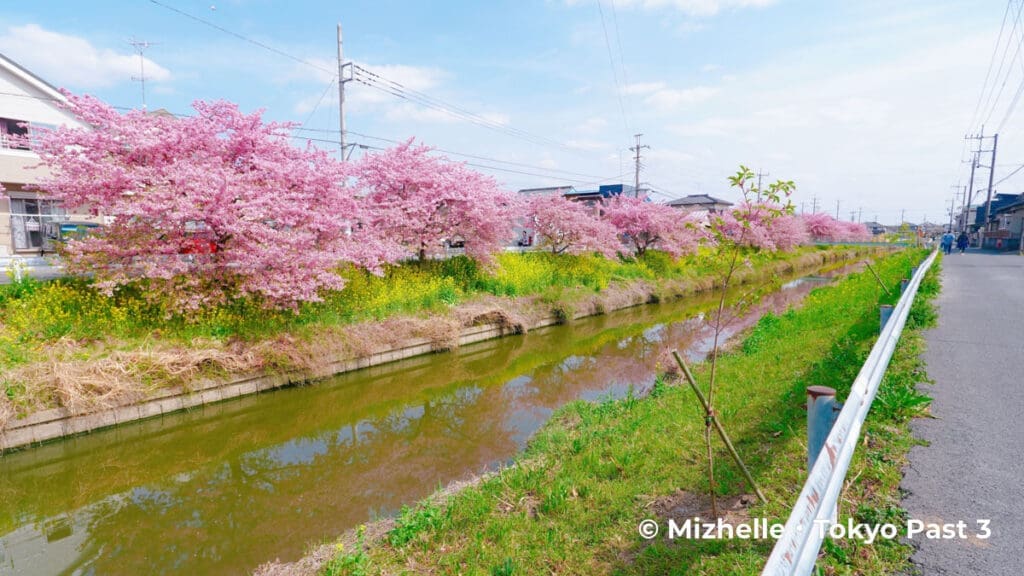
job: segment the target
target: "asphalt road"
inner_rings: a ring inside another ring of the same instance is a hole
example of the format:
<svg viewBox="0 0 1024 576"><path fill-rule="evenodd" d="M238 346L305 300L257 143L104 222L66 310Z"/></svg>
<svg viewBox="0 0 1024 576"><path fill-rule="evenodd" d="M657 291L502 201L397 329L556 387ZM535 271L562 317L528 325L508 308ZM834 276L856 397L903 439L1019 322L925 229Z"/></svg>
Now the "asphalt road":
<svg viewBox="0 0 1024 576"><path fill-rule="evenodd" d="M939 311L938 326L926 333L928 348L925 357L929 376L936 381L933 386L921 385L933 398L932 419L919 419L913 423L914 434L929 445L913 447L902 486L908 493L903 500L911 519L939 523L965 522L968 539L912 539L917 551L912 558L924 575L1024 575L1024 256L971 253L955 254L943 258L942 291L937 300ZM991 536L985 540L979 520L990 520Z"/></svg>

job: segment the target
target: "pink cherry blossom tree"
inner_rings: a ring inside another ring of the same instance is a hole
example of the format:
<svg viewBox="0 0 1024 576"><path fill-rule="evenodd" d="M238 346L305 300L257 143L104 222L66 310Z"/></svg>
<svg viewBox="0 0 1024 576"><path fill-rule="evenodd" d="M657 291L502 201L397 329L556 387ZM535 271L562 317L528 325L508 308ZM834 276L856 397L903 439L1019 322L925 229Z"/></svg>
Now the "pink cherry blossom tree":
<svg viewBox="0 0 1024 576"><path fill-rule="evenodd" d="M184 311L251 295L270 307L294 307L298 302L319 300L322 289L340 289L344 282L335 271L342 261L373 268L390 259L384 245L368 230L351 232L352 225L365 217L353 191L343 186L349 173L345 165L312 148L301 149L288 144L287 124L263 123L260 112L245 114L228 102L195 102L195 116L181 117L137 110L122 114L93 97L68 95L68 109L92 129L62 127L43 131L37 149L51 175L41 177L39 187L72 210L87 210L106 217L109 223L92 236L68 242L65 252L69 272L94 275L96 286L109 294L117 287L142 280L151 294L168 301L173 311Z"/></svg>
<svg viewBox="0 0 1024 576"><path fill-rule="evenodd" d="M365 156L354 169L359 187L365 195L371 214L370 226L378 230L410 256L415 255L422 259L442 252L445 242L464 242L466 254L486 264L513 236L512 224L520 208L518 199L499 190L495 180L441 156L432 155L429 147L414 144L411 140L384 151Z"/></svg>
<svg viewBox="0 0 1024 576"><path fill-rule="evenodd" d="M563 196L555 194L534 196L527 201L525 211L525 225L534 230L539 239L539 244L549 249L556 254L567 253L598 252L611 259L616 257L618 251L622 246L615 227L606 219L601 218L598 213L598 208L568 199Z"/></svg>
<svg viewBox="0 0 1024 576"><path fill-rule="evenodd" d="M802 216L809 234L816 240L830 242L856 242L867 241L871 239L871 234L863 224L851 222L840 221L825 213L817 213Z"/></svg>
<svg viewBox="0 0 1024 576"><path fill-rule="evenodd" d="M695 252L704 235L703 228L688 215L667 205L648 202L643 199L618 196L608 201L604 208L606 217L632 247L636 256L643 256L648 249L657 248L676 257L688 253Z"/></svg>

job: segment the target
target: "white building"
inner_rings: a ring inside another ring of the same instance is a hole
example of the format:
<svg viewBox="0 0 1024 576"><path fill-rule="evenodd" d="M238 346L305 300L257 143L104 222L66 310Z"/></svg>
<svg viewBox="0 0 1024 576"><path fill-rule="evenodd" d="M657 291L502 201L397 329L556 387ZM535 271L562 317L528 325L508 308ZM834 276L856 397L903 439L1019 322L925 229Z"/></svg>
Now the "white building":
<svg viewBox="0 0 1024 576"><path fill-rule="evenodd" d="M5 189L0 196L0 256L20 253L27 254L39 254L50 244L46 242L48 223L72 220L87 221L87 217L69 217L61 207L41 193L28 189L46 173L44 168L32 168L39 164L39 157L30 149L33 126L53 127L64 125L83 125L58 105L66 99L57 89L0 53L0 184ZM27 144L11 138L16 135L28 135L31 141Z"/></svg>

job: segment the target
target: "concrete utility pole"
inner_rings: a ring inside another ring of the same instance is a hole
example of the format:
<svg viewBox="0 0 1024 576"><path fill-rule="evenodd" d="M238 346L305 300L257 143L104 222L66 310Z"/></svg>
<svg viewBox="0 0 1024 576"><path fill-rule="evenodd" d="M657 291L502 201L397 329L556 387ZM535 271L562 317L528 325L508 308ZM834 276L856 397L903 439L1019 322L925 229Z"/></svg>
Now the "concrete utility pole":
<svg viewBox="0 0 1024 576"><path fill-rule="evenodd" d="M972 154L971 163L971 174L968 187L963 202L963 207L962 211L963 217L963 223L960 231L966 231L969 224L968 217L968 210L972 200L973 190L973 186L975 170L978 165L978 155L976 154Z"/></svg>
<svg viewBox="0 0 1024 576"><path fill-rule="evenodd" d="M339 114L340 144L341 159L345 161L346 141L346 133L344 108L345 94L344 87L345 87L343 53L342 27L339 21L337 25L337 54L338 76L339 102Z"/></svg>
<svg viewBox="0 0 1024 576"><path fill-rule="evenodd" d="M857 222L860 223L862 222L862 207L859 207L858 209L857 218Z"/></svg>
<svg viewBox="0 0 1024 576"><path fill-rule="evenodd" d="M817 213L818 209L818 204L817 200L816 195L812 197L812 214L813 214Z"/></svg>
<svg viewBox="0 0 1024 576"><path fill-rule="evenodd" d="M900 226L901 226L906 222L905 217L905 209L901 209Z"/></svg>
<svg viewBox="0 0 1024 576"><path fill-rule="evenodd" d="M145 110L147 107L146 102L145 89L144 54L145 50L157 44L142 40L138 40L133 37L129 40L129 44L135 49L139 56L140 68L140 76L131 76L131 80L140 82L141 88L142 109Z"/></svg>
<svg viewBox="0 0 1024 576"><path fill-rule="evenodd" d="M840 208L840 200L837 199L836 202L836 220L839 220Z"/></svg>
<svg viewBox="0 0 1024 576"><path fill-rule="evenodd" d="M759 168L757 174L758 201L762 200L761 199L762 177L766 176L770 176L771 173L763 172Z"/></svg>
<svg viewBox="0 0 1024 576"><path fill-rule="evenodd" d="M851 211L850 214L850 221L852 222L856 222L856 211Z"/></svg>
<svg viewBox="0 0 1024 576"><path fill-rule="evenodd" d="M989 173L989 182L988 187L985 213L985 217L982 230L981 241L981 246L983 249L984 233L987 228L989 220L991 216L991 207L993 180L996 163L996 154L998 143L998 133L993 136L993 144L991 162Z"/></svg>
<svg viewBox="0 0 1024 576"><path fill-rule="evenodd" d="M950 210L950 226L949 231L951 234L954 230L953 223L955 208L956 201L959 196L966 193L966 185L960 185L958 181L958 184L951 187L954 191L952 202Z"/></svg>
<svg viewBox="0 0 1024 576"><path fill-rule="evenodd" d="M955 192L951 200L951 206L949 212L949 227L948 229L951 234L953 232L954 218L954 214L957 196Z"/></svg>
<svg viewBox="0 0 1024 576"><path fill-rule="evenodd" d="M639 195L641 161L641 150L645 148L650 150L650 146L640 144L640 138L644 135L641 133L634 135L636 139L636 145L630 148L631 151L635 151L635 193Z"/></svg>

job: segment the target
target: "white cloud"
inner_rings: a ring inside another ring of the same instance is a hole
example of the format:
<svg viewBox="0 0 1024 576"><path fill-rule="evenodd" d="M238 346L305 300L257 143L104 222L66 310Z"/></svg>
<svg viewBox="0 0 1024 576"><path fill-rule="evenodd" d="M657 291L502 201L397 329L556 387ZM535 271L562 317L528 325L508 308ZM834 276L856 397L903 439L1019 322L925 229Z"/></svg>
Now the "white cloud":
<svg viewBox="0 0 1024 576"><path fill-rule="evenodd" d="M658 112L674 112L710 100L720 91L716 87L700 86L682 89L672 88L661 82L650 82L648 83L636 83L625 86L623 92L628 95L641 96L645 104Z"/></svg>
<svg viewBox="0 0 1024 576"><path fill-rule="evenodd" d="M101 88L128 81L140 73L140 61L138 55L127 49L123 52L97 47L82 37L63 34L45 29L35 24L9 27L0 37L0 51L51 83L64 87L83 89ZM171 79L170 71L145 57L145 75L147 81L162 82Z"/></svg>

